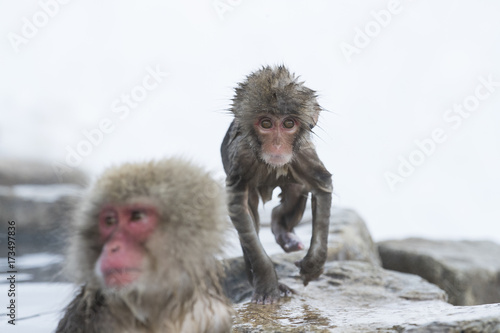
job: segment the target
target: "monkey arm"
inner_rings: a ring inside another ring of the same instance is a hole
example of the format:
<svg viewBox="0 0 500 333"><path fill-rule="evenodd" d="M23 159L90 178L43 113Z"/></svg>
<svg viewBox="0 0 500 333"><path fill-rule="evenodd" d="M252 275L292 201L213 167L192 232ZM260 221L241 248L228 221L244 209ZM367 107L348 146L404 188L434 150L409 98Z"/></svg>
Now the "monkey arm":
<svg viewBox="0 0 500 333"><path fill-rule="evenodd" d="M323 192L315 193L313 192L311 201L312 205L312 234L310 247L305 257L295 264L300 268L300 274L305 286L312 280L317 278L322 274L327 255L327 246L329 230L331 200L332 196L331 193Z"/></svg>
<svg viewBox="0 0 500 333"><path fill-rule="evenodd" d="M247 266L247 271L250 281L254 288L254 292L252 298L252 302L263 303L271 303L280 298L280 288L274 266L272 262L266 253L259 239L256 227L249 211L248 202L248 185L238 177L234 182L228 176L227 186L229 213L231 219L238 233Z"/></svg>
<svg viewBox="0 0 500 333"><path fill-rule="evenodd" d="M64 316L60 321L56 329L55 333L67 333L71 332L80 333L85 333L85 325L80 324L88 321L87 316L85 316L85 308L81 305L85 304L83 298L83 289L66 309L66 312Z"/></svg>
<svg viewBox="0 0 500 333"><path fill-rule="evenodd" d="M312 280L317 278L323 272L323 268L327 255L328 238L330 219L330 214L333 188L332 183L332 177L321 162L314 149L304 149L301 160L303 163L297 166L293 171L296 177L302 180L311 190L312 196L311 200L312 208L312 234L310 247L305 257L295 265L300 268L300 273L305 286Z"/></svg>

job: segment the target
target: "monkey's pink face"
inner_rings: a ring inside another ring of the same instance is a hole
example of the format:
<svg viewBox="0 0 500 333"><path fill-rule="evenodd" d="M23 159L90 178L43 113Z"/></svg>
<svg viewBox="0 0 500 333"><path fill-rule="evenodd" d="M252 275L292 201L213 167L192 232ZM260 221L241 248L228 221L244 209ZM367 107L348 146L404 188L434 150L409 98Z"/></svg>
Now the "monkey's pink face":
<svg viewBox="0 0 500 333"><path fill-rule="evenodd" d="M254 127L262 144L261 149L261 157L270 165L278 167L282 166L290 162L293 156L293 145L295 137L299 129L299 124L297 120L289 116L280 117L267 115L261 117L254 123Z"/></svg>
<svg viewBox="0 0 500 333"><path fill-rule="evenodd" d="M108 287L122 287L131 284L139 278L144 267L144 262L146 258L145 244L157 226L158 222L158 212L155 206L144 204L128 204L124 205L107 205L102 208L98 217L100 238L103 245L102 251L95 267L96 272Z"/></svg>

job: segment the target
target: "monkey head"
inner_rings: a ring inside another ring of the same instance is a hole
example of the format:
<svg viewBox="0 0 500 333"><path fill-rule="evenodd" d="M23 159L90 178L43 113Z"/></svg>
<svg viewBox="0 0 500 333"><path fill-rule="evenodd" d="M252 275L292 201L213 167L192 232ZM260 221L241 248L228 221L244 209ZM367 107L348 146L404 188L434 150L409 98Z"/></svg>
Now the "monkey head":
<svg viewBox="0 0 500 333"><path fill-rule="evenodd" d="M107 170L86 195L76 221L75 237L70 245L68 268L77 282L105 290L111 293L141 289L141 293L156 286L160 288L168 284L171 291L177 293L192 293L198 280L206 280L204 274L215 271L212 266L216 265L214 254L219 254L226 226L226 210L220 186L201 169L181 160L171 159L156 162L129 164Z"/></svg>
<svg viewBox="0 0 500 333"><path fill-rule="evenodd" d="M234 114L237 122L249 146L260 160L274 167L281 167L292 161L294 152L301 148L302 144L309 143L310 132L317 122L321 108L316 99L316 95L314 91L304 86L302 82L298 82L298 77L288 71L284 66L272 67L267 66L251 74L237 87L231 110Z"/></svg>

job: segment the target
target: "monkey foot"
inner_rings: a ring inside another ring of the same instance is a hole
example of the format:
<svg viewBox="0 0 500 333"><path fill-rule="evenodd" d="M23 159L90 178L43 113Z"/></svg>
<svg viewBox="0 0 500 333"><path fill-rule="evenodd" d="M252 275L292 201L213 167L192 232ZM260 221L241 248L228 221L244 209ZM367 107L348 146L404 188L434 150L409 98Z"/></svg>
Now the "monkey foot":
<svg viewBox="0 0 500 333"><path fill-rule="evenodd" d="M281 283L279 283L280 296L283 297L290 297L291 295L296 293L295 290L294 290L286 285Z"/></svg>
<svg viewBox="0 0 500 333"><path fill-rule="evenodd" d="M278 302L281 297L290 297L291 295L297 293L291 288L290 288L284 284L280 283L278 285L278 289L268 293L261 293L254 291L251 302L257 304L273 304Z"/></svg>
<svg viewBox="0 0 500 333"><path fill-rule="evenodd" d="M289 232L283 231L276 234L275 235L276 241L282 248L286 253L302 250L305 248L304 244L300 241L299 237L292 232Z"/></svg>
<svg viewBox="0 0 500 333"><path fill-rule="evenodd" d="M253 293L251 302L255 304L271 304L276 303L278 302L280 297L281 291L277 290L269 291L271 292L258 292L254 290L254 293Z"/></svg>

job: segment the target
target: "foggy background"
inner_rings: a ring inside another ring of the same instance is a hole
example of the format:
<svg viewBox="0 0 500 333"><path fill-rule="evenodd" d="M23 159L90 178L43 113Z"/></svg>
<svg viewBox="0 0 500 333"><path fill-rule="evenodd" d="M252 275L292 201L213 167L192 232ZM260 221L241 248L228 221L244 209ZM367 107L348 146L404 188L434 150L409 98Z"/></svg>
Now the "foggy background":
<svg viewBox="0 0 500 333"><path fill-rule="evenodd" d="M110 119L112 129L77 165L94 175L109 166L126 161L140 161L176 155L189 158L213 171L217 178L224 179L219 150L220 143L232 118L228 112L235 84L262 65L285 64L319 94L319 102L325 110L321 115L315 138L319 155L333 175L335 192L334 204L354 208L365 218L376 240L414 235L435 238L500 240L500 174L498 170L500 159L500 106L500 3L489 1L271 1L67 1L43 8L45 1L2 2L0 13L0 157L24 157L46 159L57 167L67 166L68 147L74 150L86 138L83 133L98 128L102 119ZM418 148L414 141L429 139L436 128L442 128L448 138L408 176L391 188L385 176L388 171L396 175L401 164L400 156L406 160ZM498 85L455 130L456 123L443 120L447 111L474 94L480 77L489 78ZM140 88L134 92L142 99L122 120L125 111L113 113L113 107L124 106L120 96L132 93L148 74L147 68L169 74L143 97ZM381 25L376 19L393 8L397 8ZM35 32L25 27L27 18L36 27ZM358 37L360 30L369 32L368 40ZM354 53L347 58L342 45Z"/></svg>
<svg viewBox="0 0 500 333"><path fill-rule="evenodd" d="M334 177L334 205L353 208L365 219L375 240L419 236L435 239L487 239L500 242L500 130L500 19L500 3L486 0L466 1L395 0L331 1L247 1L243 0L197 1L69 1L0 1L0 158L42 159L54 165L55 174L76 166L95 176L109 166L128 161L142 161L175 155L185 157L211 170L218 180L225 179L218 149L232 117L228 111L235 85L263 65L285 64L319 94L319 102L323 109L314 139L320 157Z"/></svg>

